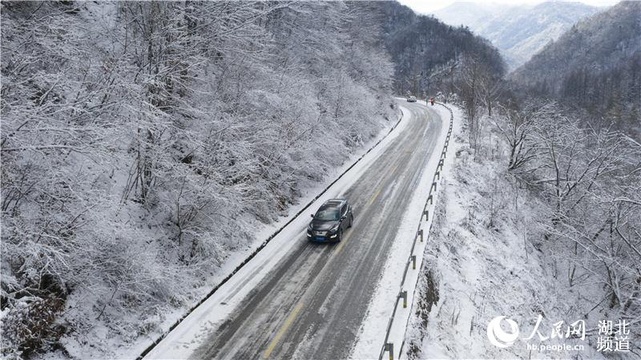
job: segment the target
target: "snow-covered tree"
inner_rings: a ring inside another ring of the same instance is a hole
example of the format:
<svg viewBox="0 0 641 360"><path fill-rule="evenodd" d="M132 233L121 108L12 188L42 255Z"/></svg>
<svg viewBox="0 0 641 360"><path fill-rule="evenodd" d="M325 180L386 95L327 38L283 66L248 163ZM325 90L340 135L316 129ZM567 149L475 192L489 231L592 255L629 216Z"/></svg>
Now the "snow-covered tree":
<svg viewBox="0 0 641 360"><path fill-rule="evenodd" d="M23 356L62 347L73 338L100 338L92 323L103 324L111 336L128 343L156 328L167 310L193 302L231 251L248 247L258 226L275 220L299 199L304 189L323 179L326 170L344 163L349 154L379 132L394 115L387 95L392 67L380 45L376 7L369 3L323 2L87 2L2 2L2 131L1 135L2 175L2 356Z"/></svg>

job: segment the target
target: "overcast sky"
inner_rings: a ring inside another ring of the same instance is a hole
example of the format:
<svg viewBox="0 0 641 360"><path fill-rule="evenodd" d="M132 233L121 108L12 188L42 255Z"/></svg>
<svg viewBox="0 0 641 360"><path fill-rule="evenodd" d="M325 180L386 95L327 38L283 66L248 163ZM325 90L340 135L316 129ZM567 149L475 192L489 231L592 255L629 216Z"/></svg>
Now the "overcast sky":
<svg viewBox="0 0 641 360"><path fill-rule="evenodd" d="M411 8L418 13L427 14L439 9L443 8L455 2L463 1L481 3L491 3L514 4L514 5L521 4L535 4L543 2L545 0L489 0L491 1L483 0L397 0L402 4ZM610 6L619 2L619 0L574 0L574 2L580 2L594 6Z"/></svg>

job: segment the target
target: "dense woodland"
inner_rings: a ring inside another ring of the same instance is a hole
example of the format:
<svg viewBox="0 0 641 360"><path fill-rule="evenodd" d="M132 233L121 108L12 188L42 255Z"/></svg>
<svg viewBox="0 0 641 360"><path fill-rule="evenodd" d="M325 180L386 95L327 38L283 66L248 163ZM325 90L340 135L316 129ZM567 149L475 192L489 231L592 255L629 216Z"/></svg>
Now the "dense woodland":
<svg viewBox="0 0 641 360"><path fill-rule="evenodd" d="M529 63L518 73L514 97L503 80L506 68L496 49L464 28L447 27L431 17L418 16L395 2L2 2L2 135L2 260L1 265L2 349L4 357L27 357L42 352L58 351L61 356L81 356L69 350L91 348L109 355L107 337L127 347L158 328L166 313L192 303L212 286L209 280L232 251L248 247L256 230L280 217L310 187L397 118L391 95L441 95L465 109L468 140L476 162L503 152L505 180L546 204L536 226L545 229L535 243L540 252L566 251L564 278L570 288L595 280L600 292L576 292L579 297L594 296L592 305L634 321L638 332L641 316L640 148L630 137L639 127L639 22L632 21L625 31L588 33L589 24L601 23L600 29L615 29L627 13L638 13L639 4L623 3L607 17L577 25L568 37L578 47L554 59L554 71L538 57L539 73ZM618 57L589 60L590 49L608 42ZM583 113L597 114L617 126L589 127ZM559 105L530 99L543 93L559 101ZM593 83L607 84L605 95L596 98ZM562 104L574 101L583 108L567 110ZM502 143L487 146L488 133ZM574 65L575 57L587 62Z"/></svg>
<svg viewBox="0 0 641 360"><path fill-rule="evenodd" d="M2 2L2 265L3 357L27 356L40 352L92 346L109 354L103 339L112 337L125 346L157 327L169 309L193 303L195 297L212 287L208 280L231 251L248 247L259 225L277 220L300 197L303 190L323 179L327 171L342 164L349 155L398 119L391 100L392 63L380 43L379 12L368 3L320 2L59 2Z"/></svg>

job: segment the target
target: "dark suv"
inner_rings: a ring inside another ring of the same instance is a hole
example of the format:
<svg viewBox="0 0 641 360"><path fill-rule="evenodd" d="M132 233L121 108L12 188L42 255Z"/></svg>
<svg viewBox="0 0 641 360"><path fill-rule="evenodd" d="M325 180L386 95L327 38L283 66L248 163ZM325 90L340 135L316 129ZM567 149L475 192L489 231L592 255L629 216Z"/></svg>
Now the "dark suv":
<svg viewBox="0 0 641 360"><path fill-rule="evenodd" d="M351 227L353 222L353 213L351 207L346 199L330 199L324 203L312 217L313 219L310 223L307 229L307 238L312 241L321 242L337 242L342 240L344 230Z"/></svg>

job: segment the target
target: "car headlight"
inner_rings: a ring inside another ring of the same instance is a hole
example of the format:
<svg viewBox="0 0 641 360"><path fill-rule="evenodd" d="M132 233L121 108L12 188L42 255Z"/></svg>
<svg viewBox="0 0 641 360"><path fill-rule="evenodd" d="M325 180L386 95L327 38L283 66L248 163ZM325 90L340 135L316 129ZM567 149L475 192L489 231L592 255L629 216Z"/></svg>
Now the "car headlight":
<svg viewBox="0 0 641 360"><path fill-rule="evenodd" d="M307 228L307 231L311 232L313 230L312 223L310 223Z"/></svg>

